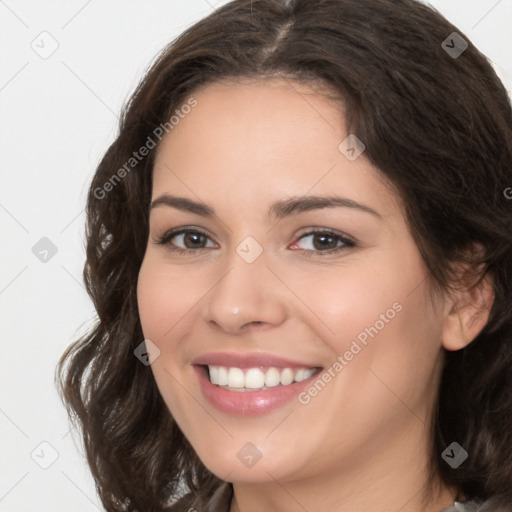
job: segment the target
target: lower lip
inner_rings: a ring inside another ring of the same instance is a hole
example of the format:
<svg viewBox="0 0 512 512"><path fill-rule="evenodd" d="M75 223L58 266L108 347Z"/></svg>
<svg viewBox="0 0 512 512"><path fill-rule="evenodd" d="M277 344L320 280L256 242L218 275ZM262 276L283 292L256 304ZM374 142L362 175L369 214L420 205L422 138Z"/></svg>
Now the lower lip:
<svg viewBox="0 0 512 512"><path fill-rule="evenodd" d="M317 379L320 372L305 380L285 386L277 386L266 390L256 391L231 391L220 387L211 383L203 366L193 366L199 377L199 382L203 393L209 402L215 407L222 412L242 416L254 416L266 413L276 409L291 401L295 397L313 380Z"/></svg>

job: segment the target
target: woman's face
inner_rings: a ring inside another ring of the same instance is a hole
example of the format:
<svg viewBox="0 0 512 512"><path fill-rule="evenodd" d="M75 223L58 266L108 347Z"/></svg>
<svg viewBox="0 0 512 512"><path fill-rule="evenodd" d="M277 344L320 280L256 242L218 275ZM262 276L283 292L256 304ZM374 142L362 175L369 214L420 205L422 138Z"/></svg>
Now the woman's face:
<svg viewBox="0 0 512 512"><path fill-rule="evenodd" d="M234 482L284 481L365 468L378 475L399 465L416 465L426 456L429 418L441 366L442 310L432 303L426 268L407 226L395 194L384 185L376 168L369 163L359 143L346 139L341 106L305 86L279 80L210 85L194 94L197 104L165 137L155 160L149 240L138 283L138 303L144 335L155 359L151 366L159 389L174 418L204 464L220 478ZM220 385L210 383L208 373Z"/></svg>

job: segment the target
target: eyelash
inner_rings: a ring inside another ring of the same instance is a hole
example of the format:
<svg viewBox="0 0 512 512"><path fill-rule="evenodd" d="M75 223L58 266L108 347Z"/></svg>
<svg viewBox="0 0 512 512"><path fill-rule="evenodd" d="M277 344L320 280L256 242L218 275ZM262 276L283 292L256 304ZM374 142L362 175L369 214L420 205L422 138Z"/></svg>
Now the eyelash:
<svg viewBox="0 0 512 512"><path fill-rule="evenodd" d="M339 234L327 229L313 229L303 234L293 243L295 244L301 240L309 236L319 234L323 234L336 239L344 245L330 249L322 251L318 250L296 249L309 257L317 254L322 256L340 252L356 245L354 241L344 235ZM170 240L179 235L189 233L200 234L208 238L210 238L206 232L198 228L193 228L187 227L185 228L176 228L165 233L156 243L159 245L169 245ZM173 246L168 249L178 254L187 254L189 255L197 252L202 249L206 249L205 247L196 249L184 248Z"/></svg>

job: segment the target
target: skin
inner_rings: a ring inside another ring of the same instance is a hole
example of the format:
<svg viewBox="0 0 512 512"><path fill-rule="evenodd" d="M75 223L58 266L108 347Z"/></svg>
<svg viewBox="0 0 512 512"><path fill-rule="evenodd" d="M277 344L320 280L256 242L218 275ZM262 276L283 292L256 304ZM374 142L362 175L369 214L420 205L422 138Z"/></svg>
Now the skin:
<svg viewBox="0 0 512 512"><path fill-rule="evenodd" d="M288 512L303 510L434 512L452 504L457 491L442 485L438 493L426 492L429 422L441 372L443 347L455 351L471 341L486 323L490 288L432 299L427 270L404 219L397 194L384 183L377 169L362 155L351 163L337 148L346 135L341 104L306 85L275 79L209 85L193 94L199 104L164 139L155 160L152 200L166 193L206 203L217 213L210 218L164 205L153 208L150 215L150 235L138 282L139 311L144 335L159 347L160 355L151 365L155 380L169 410L207 468L220 478L234 483L235 496L230 512L269 510ZM219 412L203 397L191 360L207 352L265 352L327 368L348 349L357 335L378 320L396 302L403 307L307 406L294 400L279 409L249 418ZM301 196L341 196L374 209L378 215L347 207L320 208L276 220L267 213L273 202ZM157 242L169 229L182 227L201 228L209 237L188 244L191 253L179 254L172 247L187 248L181 235L162 245ZM356 246L345 246L336 237L332 244L341 251L325 255L310 233L312 228L324 228L352 239ZM248 235L254 238L264 251L253 263L246 263L235 250ZM240 462L236 454L248 441L257 446L263 457L250 469ZM429 495L428 509L421 501Z"/></svg>

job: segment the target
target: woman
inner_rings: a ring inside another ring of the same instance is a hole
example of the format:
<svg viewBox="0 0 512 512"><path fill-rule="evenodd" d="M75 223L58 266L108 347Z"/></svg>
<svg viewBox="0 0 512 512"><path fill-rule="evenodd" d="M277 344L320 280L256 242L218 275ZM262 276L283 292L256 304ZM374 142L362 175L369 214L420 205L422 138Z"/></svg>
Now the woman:
<svg viewBox="0 0 512 512"><path fill-rule="evenodd" d="M164 51L139 86L125 110L118 135L96 171L89 193L85 280L99 316L97 326L62 355L58 378L66 405L82 429L88 461L106 510L287 511L297 510L512 511L512 213L507 191L512 183L512 115L509 97L490 65L464 35L431 8L412 0L255 0L235 0L191 27Z"/></svg>

